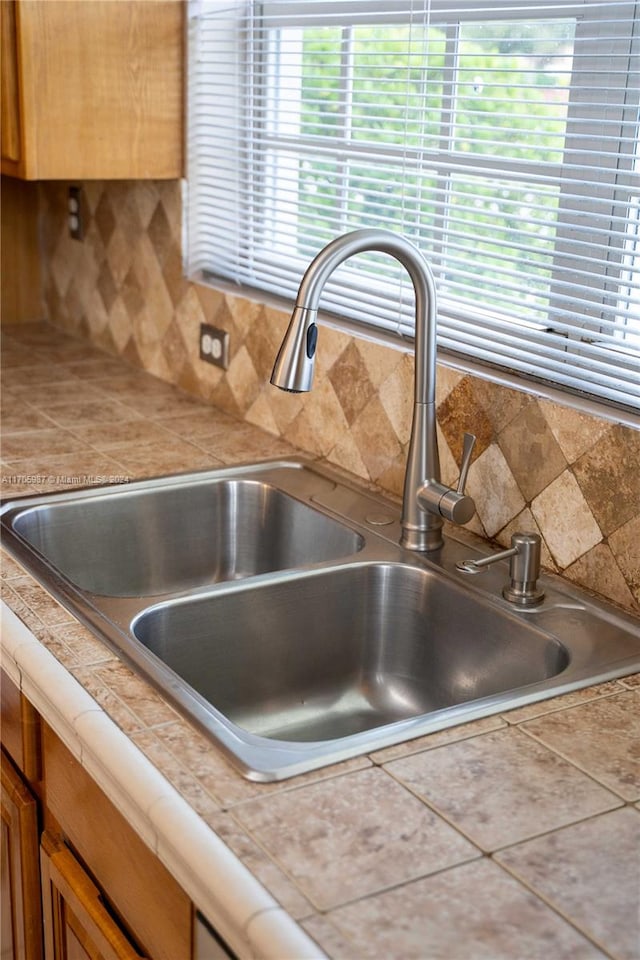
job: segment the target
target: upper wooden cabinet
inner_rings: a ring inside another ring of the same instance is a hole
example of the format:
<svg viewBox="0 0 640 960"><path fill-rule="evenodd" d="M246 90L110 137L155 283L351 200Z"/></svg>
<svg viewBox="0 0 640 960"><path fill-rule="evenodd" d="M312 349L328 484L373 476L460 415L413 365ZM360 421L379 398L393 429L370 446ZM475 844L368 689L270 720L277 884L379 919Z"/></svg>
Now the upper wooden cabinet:
<svg viewBox="0 0 640 960"><path fill-rule="evenodd" d="M183 175L183 3L179 0L10 0L0 0L2 19L1 104L2 172L25 179L171 179Z"/></svg>

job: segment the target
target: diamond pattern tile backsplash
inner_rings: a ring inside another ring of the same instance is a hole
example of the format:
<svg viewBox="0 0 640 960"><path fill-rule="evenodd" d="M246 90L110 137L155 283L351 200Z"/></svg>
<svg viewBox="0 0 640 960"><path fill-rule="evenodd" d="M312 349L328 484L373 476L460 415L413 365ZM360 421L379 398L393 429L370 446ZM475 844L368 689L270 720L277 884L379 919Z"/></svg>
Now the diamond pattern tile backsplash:
<svg viewBox="0 0 640 960"><path fill-rule="evenodd" d="M323 327L314 390L306 395L288 395L269 386L269 375L288 317L259 303L188 282L182 275L180 183L176 182L91 182L83 184L86 221L84 242L69 239L66 227L67 183L41 184L41 231L45 265L45 299L51 323L84 336L101 347L247 421L396 495L401 495L413 397L413 356ZM541 398L438 366L438 411L443 477L449 483L456 479L464 431L476 433L478 440L468 486L478 508L470 529L504 545L516 530L539 530L543 539L543 560L547 567L638 614L640 604L640 432ZM227 372L199 360L198 335L202 320L223 328L230 333L231 361Z"/></svg>

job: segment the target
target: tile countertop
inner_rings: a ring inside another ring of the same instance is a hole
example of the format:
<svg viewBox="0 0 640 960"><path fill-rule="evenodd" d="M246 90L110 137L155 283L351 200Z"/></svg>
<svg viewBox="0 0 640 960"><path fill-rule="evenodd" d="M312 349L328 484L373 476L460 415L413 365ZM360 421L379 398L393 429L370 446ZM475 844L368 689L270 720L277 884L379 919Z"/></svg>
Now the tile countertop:
<svg viewBox="0 0 640 960"><path fill-rule="evenodd" d="M608 957L640 959L640 674L441 732L272 785L245 781L210 742L63 609L5 553L1 568L7 622L18 626L4 642L3 663L144 838L173 869L196 904L206 911L242 956L400 960L504 960ZM57 330L16 327L3 337L2 494L10 496L289 455L296 451L252 426L235 420ZM111 764L102 746L110 738L121 745L126 761ZM63 698L55 691L63 675L71 685Z"/></svg>

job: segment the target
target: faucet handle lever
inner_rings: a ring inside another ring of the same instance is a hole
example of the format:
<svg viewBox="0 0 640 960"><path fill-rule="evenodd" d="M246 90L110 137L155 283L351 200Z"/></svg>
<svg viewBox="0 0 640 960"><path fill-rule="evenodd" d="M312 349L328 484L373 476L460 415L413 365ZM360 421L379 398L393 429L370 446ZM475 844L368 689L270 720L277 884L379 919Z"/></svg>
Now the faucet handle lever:
<svg viewBox="0 0 640 960"><path fill-rule="evenodd" d="M417 496L421 508L437 513L446 519L459 524L464 524L471 520L475 513L475 505L473 499L465 493L465 486L470 466L472 453L476 440L474 435L465 432L462 459L458 484L455 490L439 482L431 480L424 484L419 490Z"/></svg>
<svg viewBox="0 0 640 960"><path fill-rule="evenodd" d="M464 437L462 458L460 468L460 472L457 489L458 493L463 494L465 490L468 474L471 463L471 459L476 440L476 436L465 432Z"/></svg>

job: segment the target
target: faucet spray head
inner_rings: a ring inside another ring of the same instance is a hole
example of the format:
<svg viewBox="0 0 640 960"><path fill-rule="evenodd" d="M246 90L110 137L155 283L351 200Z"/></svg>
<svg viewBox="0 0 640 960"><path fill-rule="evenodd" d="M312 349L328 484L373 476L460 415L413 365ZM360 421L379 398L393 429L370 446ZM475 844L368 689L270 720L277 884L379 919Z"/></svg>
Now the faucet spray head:
<svg viewBox="0 0 640 960"><path fill-rule="evenodd" d="M310 391L312 387L317 339L317 310L296 306L294 310L286 333L276 359L270 381L275 386L285 391L297 393Z"/></svg>

